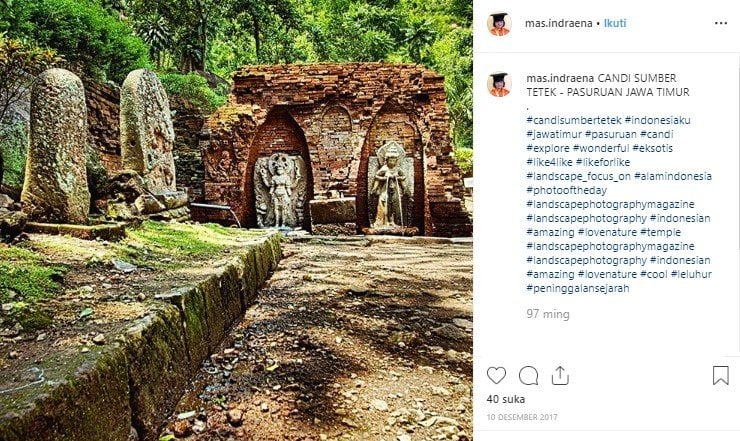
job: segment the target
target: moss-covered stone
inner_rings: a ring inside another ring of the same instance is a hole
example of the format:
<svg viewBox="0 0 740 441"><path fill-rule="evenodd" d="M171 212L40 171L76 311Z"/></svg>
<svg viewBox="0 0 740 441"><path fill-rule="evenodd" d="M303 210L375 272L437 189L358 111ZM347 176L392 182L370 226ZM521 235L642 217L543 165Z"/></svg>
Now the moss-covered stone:
<svg viewBox="0 0 740 441"><path fill-rule="evenodd" d="M43 223L29 222L26 229L27 232L48 234L53 235L67 235L87 240L95 240L97 239L111 241L121 241L126 235L126 225L123 223L108 223L90 226L86 225L56 224L49 224Z"/></svg>
<svg viewBox="0 0 740 441"><path fill-rule="evenodd" d="M266 279L269 271L269 265L266 264L265 255L265 246L263 241L262 243L255 245L254 262L257 279L261 281Z"/></svg>
<svg viewBox="0 0 740 441"><path fill-rule="evenodd" d="M222 303L224 307L225 318L227 329L231 327L236 320L240 318L244 311L241 295L241 285L240 280L236 266L238 259L235 259L235 261L225 267L219 276L220 282L220 287L219 291L222 297Z"/></svg>
<svg viewBox="0 0 740 441"><path fill-rule="evenodd" d="M219 280L217 276L211 276L198 285L198 290L204 298L206 317L208 323L209 333L208 338L209 342L209 351L212 352L216 349L221 340L224 330L228 329L226 317L225 308L222 302L222 297L219 291Z"/></svg>
<svg viewBox="0 0 740 441"><path fill-rule="evenodd" d="M2 157L2 169L0 172L1 178L0 183L12 190L12 192L20 194L23 184L25 169L26 155L28 140L28 122L20 121L9 125L0 127L0 157Z"/></svg>
<svg viewBox="0 0 740 441"><path fill-rule="evenodd" d="M50 69L41 74L32 91L31 100L31 122L29 150L27 154L25 178L21 197L24 212L28 214L31 221L45 222L87 224L90 205L90 195L87 184L86 166L87 124L87 110L82 82L75 74L62 69Z"/></svg>
<svg viewBox="0 0 740 441"><path fill-rule="evenodd" d="M151 192L158 193L176 191L176 184L173 151L175 137L167 95L156 74L149 70L140 69L131 72L122 85L120 105L121 149L123 167L138 172L144 180L146 188Z"/></svg>
<svg viewBox="0 0 740 441"><path fill-rule="evenodd" d="M156 440L159 431L202 361L215 351L235 321L239 319L260 285L279 258L279 242L275 236L257 241L221 270L197 284L169 292L156 297L164 301L154 307L151 313L121 333L122 341L61 362L55 359L48 360L46 382L11 394L0 395L0 440L48 439L55 440L128 440L131 425L135 427L142 441Z"/></svg>
<svg viewBox="0 0 740 441"><path fill-rule="evenodd" d="M25 331L35 331L47 328L52 324L52 316L50 312L42 308L34 306L26 306L21 308L20 308L11 315L11 319L21 325Z"/></svg>
<svg viewBox="0 0 740 441"><path fill-rule="evenodd" d="M194 286L185 286L187 287L178 288L164 294L155 296L157 299L166 301L177 307L180 311L183 325L186 348L188 352L189 366L192 375L199 369L200 362L210 355L209 346L209 324L207 320L205 305L205 301L201 291Z"/></svg>
<svg viewBox="0 0 740 441"><path fill-rule="evenodd" d="M106 352L85 354L63 360L48 361L40 366L38 372L43 372L45 381L1 396L3 413L0 417L0 439L10 441L26 441L30 439L64 441L89 440L127 440L130 432L131 418L128 395L128 379L125 362L121 349L114 347Z"/></svg>
<svg viewBox="0 0 740 441"><path fill-rule="evenodd" d="M190 287L183 296L182 309L184 317L186 336L187 340L192 372L196 372L199 369L200 363L210 355L209 344L210 325L207 320L205 300L201 292L194 287Z"/></svg>
<svg viewBox="0 0 740 441"><path fill-rule="evenodd" d="M134 326L128 330L126 348L133 425L144 440L156 439L159 426L172 412L177 397L182 394L189 379L190 364L184 338L185 333L179 309L171 305L162 305L153 313L141 320Z"/></svg>

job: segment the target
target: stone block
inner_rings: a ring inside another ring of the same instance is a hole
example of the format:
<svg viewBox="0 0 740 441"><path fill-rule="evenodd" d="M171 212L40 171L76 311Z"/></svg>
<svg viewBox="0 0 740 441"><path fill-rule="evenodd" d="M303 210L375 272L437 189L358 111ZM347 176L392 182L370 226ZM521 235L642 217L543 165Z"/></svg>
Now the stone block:
<svg viewBox="0 0 740 441"><path fill-rule="evenodd" d="M188 196L186 192L182 191L178 191L174 192L168 192L154 195L158 201L166 207L166 209L173 209L182 207L188 204Z"/></svg>
<svg viewBox="0 0 740 441"><path fill-rule="evenodd" d="M353 223L356 219L355 197L345 197L343 198L327 199L310 201L309 205L310 209L312 225L329 224L336 224Z"/></svg>
<svg viewBox="0 0 740 441"><path fill-rule="evenodd" d="M355 223L345 223L341 224L326 224L312 225L312 235L338 236L349 236L357 234L357 227Z"/></svg>
<svg viewBox="0 0 740 441"><path fill-rule="evenodd" d="M164 205L157 200L153 195L147 194L143 194L137 198L134 203L136 210L139 214L146 215L162 212L166 209Z"/></svg>

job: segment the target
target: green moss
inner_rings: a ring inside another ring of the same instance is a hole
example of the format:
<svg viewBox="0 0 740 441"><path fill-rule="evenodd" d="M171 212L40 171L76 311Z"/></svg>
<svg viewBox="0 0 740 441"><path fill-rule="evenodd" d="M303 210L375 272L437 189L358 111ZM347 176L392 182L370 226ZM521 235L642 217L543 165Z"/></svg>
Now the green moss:
<svg viewBox="0 0 740 441"><path fill-rule="evenodd" d="M32 303L45 298L53 296L61 291L60 281L67 268L60 265L51 265L43 261L42 256L31 251L16 246L0 246L0 299L3 303L11 301Z"/></svg>
<svg viewBox="0 0 740 441"><path fill-rule="evenodd" d="M52 317L50 313L42 309L26 305L26 306L14 310L14 312L10 315L11 319L20 324L24 330L29 331L38 330L46 328L52 324Z"/></svg>
<svg viewBox="0 0 740 441"><path fill-rule="evenodd" d="M26 154L28 135L25 123L20 122L11 125L3 126L0 130L0 155L2 159L3 174L2 183L11 188L19 191L22 188L25 170Z"/></svg>
<svg viewBox="0 0 740 441"><path fill-rule="evenodd" d="M116 253L120 258L132 261L138 265L158 267L170 267L188 264L187 259L192 258L199 258L217 255L237 237L248 238L258 236L258 233L224 227L216 224L182 224L145 221L139 228L127 230L127 239L114 245ZM174 264L162 259L171 258ZM175 263L179 260L181 264Z"/></svg>

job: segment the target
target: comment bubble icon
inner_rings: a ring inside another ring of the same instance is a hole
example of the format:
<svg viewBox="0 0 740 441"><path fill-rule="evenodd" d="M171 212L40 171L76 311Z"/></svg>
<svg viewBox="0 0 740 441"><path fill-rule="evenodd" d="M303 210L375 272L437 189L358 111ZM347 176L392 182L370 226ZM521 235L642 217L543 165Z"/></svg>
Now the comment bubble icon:
<svg viewBox="0 0 740 441"><path fill-rule="evenodd" d="M525 366L520 369L519 374L519 378L521 383L525 385L538 385L538 373L537 369L532 366Z"/></svg>

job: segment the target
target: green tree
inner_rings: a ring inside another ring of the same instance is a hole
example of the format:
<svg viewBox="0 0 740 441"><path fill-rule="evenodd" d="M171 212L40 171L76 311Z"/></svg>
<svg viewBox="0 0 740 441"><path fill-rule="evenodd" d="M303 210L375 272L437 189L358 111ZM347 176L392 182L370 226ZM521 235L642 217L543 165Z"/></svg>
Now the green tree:
<svg viewBox="0 0 740 441"><path fill-rule="evenodd" d="M149 47L150 58L156 61L157 67L161 69L164 65L167 51L173 46L173 38L172 33L164 17L159 17L156 19L140 21L137 26L137 33Z"/></svg>
<svg viewBox="0 0 740 441"><path fill-rule="evenodd" d="M472 141L473 97L471 79L461 76L451 78L447 83L447 104L452 126L452 139L454 146L462 148L473 148Z"/></svg>
<svg viewBox="0 0 740 441"><path fill-rule="evenodd" d="M179 74L161 74L159 77L166 91L170 97L176 96L184 99L208 113L212 112L217 108L226 102L225 90L223 94L218 94L208 86L206 79L199 75L195 74L189 74L185 75Z"/></svg>
<svg viewBox="0 0 740 441"><path fill-rule="evenodd" d="M2 144L6 141L6 132L3 124L11 106L25 98L36 79L36 75L61 60L52 50L40 48L36 46L24 43L18 40L8 39L4 34L0 34L0 185L3 181L4 163Z"/></svg>
<svg viewBox="0 0 740 441"><path fill-rule="evenodd" d="M196 70L206 70L208 49L210 40L224 17L225 6L223 1L215 0L130 0L127 10L141 35L152 29L155 23L165 25L171 32L167 42L172 44L168 49L177 59L180 71L186 73Z"/></svg>
<svg viewBox="0 0 740 441"><path fill-rule="evenodd" d="M30 89L38 74L61 60L53 50L43 48L17 40L7 38L4 33L0 33L0 123L3 122L10 107L22 99Z"/></svg>
<svg viewBox="0 0 740 441"><path fill-rule="evenodd" d="M313 19L309 19L309 34L319 60L340 62L359 61L377 61L388 60L389 56L403 44L404 32L402 31L403 21L398 11L362 1L336 0L323 5L320 1L314 0L314 6L317 10Z"/></svg>
<svg viewBox="0 0 740 441"><path fill-rule="evenodd" d="M121 82L131 70L148 66L148 47L133 32L132 28L100 5L90 0L25 0L20 2L14 1L10 7L0 7L0 32L5 31L11 38L25 38L41 46L53 48L67 60L76 69L89 76Z"/></svg>
<svg viewBox="0 0 740 441"><path fill-rule="evenodd" d="M404 30L404 42L407 46L409 55L412 61L420 64L428 61L426 56L430 45L435 41L436 33L429 19L412 19Z"/></svg>

